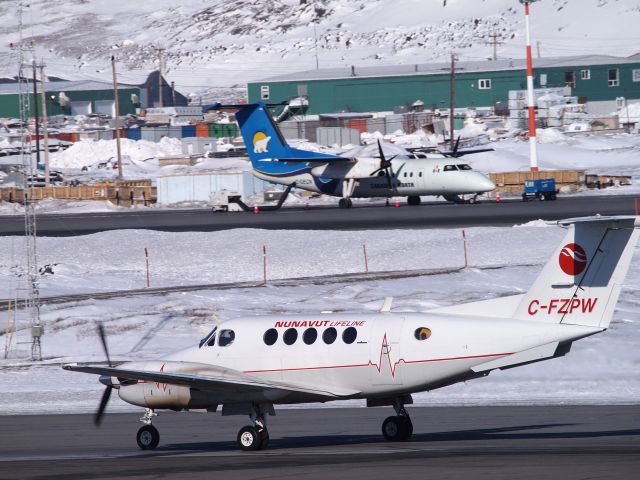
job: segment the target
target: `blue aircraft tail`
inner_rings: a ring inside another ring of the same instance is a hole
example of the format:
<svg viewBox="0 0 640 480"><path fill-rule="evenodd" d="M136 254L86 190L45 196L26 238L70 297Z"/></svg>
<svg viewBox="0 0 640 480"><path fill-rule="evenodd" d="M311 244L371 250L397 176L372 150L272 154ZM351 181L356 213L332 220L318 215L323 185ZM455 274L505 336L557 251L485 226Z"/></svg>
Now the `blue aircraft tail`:
<svg viewBox="0 0 640 480"><path fill-rule="evenodd" d="M248 154L254 168L262 171L271 170L267 164L274 162L300 163L305 162L332 162L349 160L342 157L297 149L289 146L267 109L265 103L241 105L235 115L247 149ZM273 168L281 172L283 166L277 167Z"/></svg>

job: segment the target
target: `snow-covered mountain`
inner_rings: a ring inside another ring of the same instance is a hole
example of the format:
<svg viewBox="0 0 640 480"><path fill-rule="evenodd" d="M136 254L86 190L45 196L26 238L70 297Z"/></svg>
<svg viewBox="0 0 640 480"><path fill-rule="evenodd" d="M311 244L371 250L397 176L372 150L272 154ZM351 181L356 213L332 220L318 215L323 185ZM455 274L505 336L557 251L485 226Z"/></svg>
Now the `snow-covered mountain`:
<svg viewBox="0 0 640 480"><path fill-rule="evenodd" d="M114 53L121 65L120 73L122 81L139 82L158 65L157 48L163 48L167 76L185 93L207 87L227 87L283 73L316 68L316 54L319 67L423 63L447 58L453 51L463 60L487 58L492 56L491 34L498 36L498 57L519 58L524 54L524 13L519 0L172 0L148 0L144 2L87 0L31 0L23 15L25 37L35 41L37 58L46 60L48 74L71 78L110 79L109 60ZM595 53L625 56L640 52L640 40L636 32L640 19L640 3L636 0L542 0L532 5L532 35L543 57ZM18 39L17 0L0 0L0 76L14 76L17 71L17 55L6 46Z"/></svg>

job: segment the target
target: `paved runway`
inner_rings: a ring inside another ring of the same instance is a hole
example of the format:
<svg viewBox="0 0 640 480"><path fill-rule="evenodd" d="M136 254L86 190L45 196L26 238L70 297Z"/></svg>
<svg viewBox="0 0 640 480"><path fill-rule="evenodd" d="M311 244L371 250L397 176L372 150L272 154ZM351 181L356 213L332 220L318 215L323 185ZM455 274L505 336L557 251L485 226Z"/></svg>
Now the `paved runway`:
<svg viewBox="0 0 640 480"><path fill-rule="evenodd" d="M320 207L307 210L300 208L284 208L278 211L256 214L244 212L228 213L213 213L209 209L189 210L138 210L103 213L59 214L46 214L38 215L37 231L39 236L69 236L118 229L147 229L167 231L214 231L238 228L348 230L368 229L417 228L445 228L479 226L496 226L511 225L539 219L551 220L597 214L607 215L634 214L634 196L584 196L562 197L552 202L525 202L514 200L498 203L487 201L474 205L459 205L439 202L426 204L416 207L403 206L398 208L366 204L345 210L334 207ZM0 235L22 235L24 231L24 218L18 215L10 216L0 216Z"/></svg>
<svg viewBox="0 0 640 480"><path fill-rule="evenodd" d="M573 479L636 479L640 468L640 406L549 406L543 407L502 407L410 408L415 430L413 440L402 443L386 443L379 432L381 421L393 411L389 408L356 409L280 410L270 421L271 447L264 452L246 453L238 451L234 443L237 430L246 423L243 417L222 417L218 414L188 413L161 413L154 423L160 431L161 439L158 449L151 452L140 452L135 442L138 414L107 414L101 429L94 429L91 415L0 416L0 478L33 478L44 479L125 478L300 479L415 479L438 478L490 479L507 478L530 479L552 478Z"/></svg>

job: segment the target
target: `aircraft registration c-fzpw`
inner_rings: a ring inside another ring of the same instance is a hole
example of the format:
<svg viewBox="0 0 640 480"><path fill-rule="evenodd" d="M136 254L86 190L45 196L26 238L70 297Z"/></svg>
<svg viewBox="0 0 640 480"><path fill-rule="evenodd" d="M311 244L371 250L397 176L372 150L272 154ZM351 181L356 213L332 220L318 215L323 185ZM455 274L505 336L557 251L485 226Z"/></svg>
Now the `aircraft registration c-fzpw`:
<svg viewBox="0 0 640 480"><path fill-rule="evenodd" d="M340 156L303 150L290 147L267 109L267 105L260 103L234 106L210 105L208 109L229 108L238 109L235 115L256 177L276 184L291 185L307 191L340 197L339 207L349 209L352 205L351 198L362 198L406 196L409 205L420 205L421 196L441 196L448 200L457 202L468 197L469 203L474 203L479 195L494 190L496 185L486 176L474 170L459 158L464 153L446 154L439 153L425 154L411 154L398 147L389 159L379 141L376 149L359 148Z"/></svg>
<svg viewBox="0 0 640 480"><path fill-rule="evenodd" d="M367 406L392 406L396 413L383 421L382 432L387 441L409 440L414 429L405 406L412 403L411 394L430 390L488 375L493 369L506 369L566 355L574 341L602 332L608 328L640 234L640 217L601 217L597 216L558 221L568 232L526 294L437 308L423 313L391 312L387 301L381 311L357 314L283 315L252 316L225 321L216 327L196 345L155 361L129 362L111 367L103 331L99 328L109 365L65 364L65 370L98 374L106 389L96 416L96 423L100 422L112 390L117 389L121 400L146 408L136 440L141 449L154 449L159 443L159 432L151 423L157 409L222 411L222 415L248 415L252 423L240 429L236 439L242 450L259 450L268 446L267 415L275 415L274 405L366 398Z"/></svg>

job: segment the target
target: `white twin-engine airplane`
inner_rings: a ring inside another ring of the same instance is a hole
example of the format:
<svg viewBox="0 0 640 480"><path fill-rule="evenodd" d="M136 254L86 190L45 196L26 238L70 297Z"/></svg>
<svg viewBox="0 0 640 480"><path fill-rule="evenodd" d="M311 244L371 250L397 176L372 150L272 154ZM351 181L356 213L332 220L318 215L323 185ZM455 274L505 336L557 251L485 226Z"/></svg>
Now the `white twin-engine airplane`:
<svg viewBox="0 0 640 480"><path fill-rule="evenodd" d="M341 197L338 205L342 208L350 208L352 204L351 198L406 196L409 205L420 205L420 196L442 196L449 201L459 201L467 196L472 204L479 195L495 189L495 184L482 173L475 171L466 163L459 158L463 153L454 152L450 155L438 153L428 154L410 154L396 146L397 154L387 159L379 141L377 151L359 148L339 156L290 148L264 104L225 106L217 104L210 108L237 108L236 118L253 167L253 174L259 178L276 184L291 185L307 191Z"/></svg>
<svg viewBox="0 0 640 480"><path fill-rule="evenodd" d="M396 412L382 423L382 433L387 440L398 441L411 438L413 426L405 406L412 403L411 394L430 390L488 375L493 369L505 369L562 356L568 353L574 341L608 329L640 232L640 217L595 217L561 220L560 225L567 228L566 236L526 294L439 308L422 313L391 312L388 300L380 312L286 316L278 315L244 317L223 322L196 345L156 361L128 362L115 366L68 364L63 369L100 375L100 381L107 386L95 419L99 424L112 389L116 388L122 400L147 409L136 437L141 449L154 449L159 443L159 432L151 425L156 409L222 411L222 415L249 415L251 424L240 429L236 439L241 450L259 450L268 446L267 415L275 415L274 405L319 402L347 399L366 399L368 406L392 406ZM101 339L109 360L103 331L100 326Z"/></svg>

